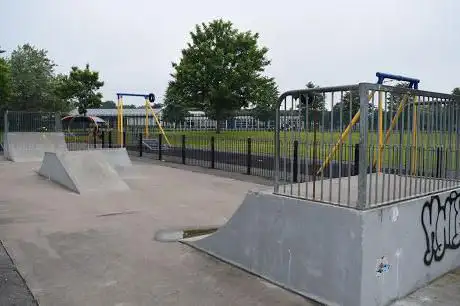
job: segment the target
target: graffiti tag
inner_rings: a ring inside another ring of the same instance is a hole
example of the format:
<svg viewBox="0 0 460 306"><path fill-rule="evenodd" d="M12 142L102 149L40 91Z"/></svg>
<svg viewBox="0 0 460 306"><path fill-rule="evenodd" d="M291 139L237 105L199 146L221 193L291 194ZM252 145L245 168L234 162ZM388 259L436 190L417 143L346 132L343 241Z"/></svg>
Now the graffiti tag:
<svg viewBox="0 0 460 306"><path fill-rule="evenodd" d="M442 203L439 196L433 196L430 201L426 202L423 207L421 217L422 225L424 230L426 242L426 250L424 256L424 262L427 266L431 265L433 259L437 262L441 261L448 249L454 250L460 248L460 193L453 191Z"/></svg>

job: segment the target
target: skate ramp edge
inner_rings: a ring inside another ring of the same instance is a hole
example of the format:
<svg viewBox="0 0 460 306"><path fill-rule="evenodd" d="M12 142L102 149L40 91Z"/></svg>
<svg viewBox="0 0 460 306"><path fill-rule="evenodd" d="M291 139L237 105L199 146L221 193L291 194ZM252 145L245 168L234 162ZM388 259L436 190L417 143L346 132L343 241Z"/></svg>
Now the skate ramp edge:
<svg viewBox="0 0 460 306"><path fill-rule="evenodd" d="M98 151L102 152L106 159L112 167L117 168L123 168L130 167L132 166L132 162L127 152L126 148L104 148L102 149L98 149Z"/></svg>
<svg viewBox="0 0 460 306"><path fill-rule="evenodd" d="M386 305L404 297L448 272L460 267L460 248L454 247L459 244L460 226L452 226L460 217L460 188L459 188L363 211L349 208L276 195L266 192L249 192L240 206L228 222L213 234L194 241L180 241L289 290L327 305L360 306ZM435 237L445 237L443 254L436 250ZM450 230L450 238L443 236L444 230ZM450 215L441 213L449 210Z"/></svg>
<svg viewBox="0 0 460 306"><path fill-rule="evenodd" d="M46 152L63 152L67 151L67 145L65 141L64 133L60 132L10 132L4 134L4 157L15 162L38 162L42 161Z"/></svg>
<svg viewBox="0 0 460 306"><path fill-rule="evenodd" d="M105 158L102 152L98 151L69 151L65 152L46 152L41 166L38 173L42 176L79 194L83 194L95 192L105 193L103 192L124 191L129 190L128 185L121 179L116 171Z"/></svg>

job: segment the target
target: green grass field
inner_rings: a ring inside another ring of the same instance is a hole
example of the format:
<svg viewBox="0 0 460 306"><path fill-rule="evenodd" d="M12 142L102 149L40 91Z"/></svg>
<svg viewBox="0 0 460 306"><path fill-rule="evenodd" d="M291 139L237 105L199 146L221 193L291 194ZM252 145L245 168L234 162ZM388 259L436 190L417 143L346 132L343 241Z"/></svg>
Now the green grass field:
<svg viewBox="0 0 460 306"><path fill-rule="evenodd" d="M219 151L247 153L248 148L247 139L251 137L251 154L261 154L274 155L275 150L274 143L274 131L223 131L217 135L214 131L165 131L172 146L182 146L182 135L185 135L187 148L211 149L211 138L214 137L215 149ZM435 166L437 158L437 147L449 148L455 148L455 137L448 138L446 134L436 133L427 134L418 133L417 138L417 150L412 144L412 133L404 133L401 138L399 133L394 133L389 138L382 155L382 166L394 165L401 159L403 164L408 164L415 157L419 167L430 169ZM280 135L281 148L281 156L292 156L295 138L299 141L298 152L299 158L315 158L321 160L325 160L340 137L341 133L337 132L316 133L316 148L313 144L315 133L282 131ZM353 161L355 144L359 143L359 132L353 132L344 141L341 148L332 156L332 160ZM378 148L378 134L374 132L368 134L369 153L369 159L376 160ZM444 148L442 154L448 169L452 169L456 167L454 158L456 153L452 150L448 151ZM158 134L153 134L153 137L158 137Z"/></svg>
<svg viewBox="0 0 460 306"><path fill-rule="evenodd" d="M275 155L274 131L223 131L218 134L214 131L166 131L166 135L171 145L178 147L182 146L182 138L185 134L185 143L187 148L196 149L211 149L211 138L213 137L216 151L243 153L248 153L248 138L251 138L251 153L255 155ZM398 133L394 133L389 138L382 155L382 166L394 165L401 158L403 164L408 164L413 158L417 159L418 167L425 167L429 169L435 167L437 156L436 147L455 148L455 136L450 138L440 133L422 134L417 135L417 151L412 146L412 133L404 133L402 139ZM292 156L294 148L294 140L298 140L298 159L311 158L325 160L331 151L340 136L340 132L325 132L316 134L316 147L313 143L315 137L314 133L282 131L280 135L281 151L281 156ZM359 132L353 132L344 141L341 148L332 156L332 160L354 161L354 147L359 141ZM368 133L369 158L375 160L378 149L378 133ZM447 164L447 168L451 169L456 167L455 152L445 150L442 154ZM126 132L126 142L130 145L138 145L138 132L143 130ZM65 139L69 142L93 142L86 136L69 136ZM117 144L117 133L112 131L112 143ZM158 138L158 131L152 131L148 138ZM165 138L162 143L166 144Z"/></svg>

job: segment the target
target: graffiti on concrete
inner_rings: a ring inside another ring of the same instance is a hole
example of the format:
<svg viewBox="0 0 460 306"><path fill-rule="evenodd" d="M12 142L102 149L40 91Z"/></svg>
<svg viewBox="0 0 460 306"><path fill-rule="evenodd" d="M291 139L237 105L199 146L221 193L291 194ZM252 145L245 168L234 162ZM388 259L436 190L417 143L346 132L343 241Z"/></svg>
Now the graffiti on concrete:
<svg viewBox="0 0 460 306"><path fill-rule="evenodd" d="M390 268L390 266L386 257L382 257L377 260L377 272L376 270L377 277L381 277L384 273L389 272Z"/></svg>
<svg viewBox="0 0 460 306"><path fill-rule="evenodd" d="M421 220L425 235L426 243L426 250L424 256L424 263L428 266L432 264L433 260L437 262L441 261L445 254L446 250L454 250L460 248L460 192L452 192L442 201L439 196L434 196L423 205Z"/></svg>

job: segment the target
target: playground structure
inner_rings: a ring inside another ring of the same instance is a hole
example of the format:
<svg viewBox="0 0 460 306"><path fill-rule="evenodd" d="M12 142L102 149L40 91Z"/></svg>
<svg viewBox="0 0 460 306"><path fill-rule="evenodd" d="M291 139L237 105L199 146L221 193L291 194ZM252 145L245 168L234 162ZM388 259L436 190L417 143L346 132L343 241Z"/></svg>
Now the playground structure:
<svg viewBox="0 0 460 306"><path fill-rule="evenodd" d="M88 144L96 142L102 135L102 131L108 131L109 129L108 123L102 119L96 116L77 115L71 116L66 116L61 120L62 124L63 131L65 131L67 136L76 137L81 136L85 136Z"/></svg>
<svg viewBox="0 0 460 306"><path fill-rule="evenodd" d="M290 290L328 305L372 306L387 305L423 286L440 276L460 266L460 225L459 221L460 177L460 99L448 94L418 90L419 80L378 73L378 82L353 85L294 90L283 93L279 98L276 119L274 192L267 190L250 191L241 205L226 224L211 234L181 240L187 244ZM384 78L410 83L408 87L383 85ZM294 117L297 121L292 129L282 129L282 124ZM299 155L293 155L293 143L300 144ZM326 108L318 107L315 99L323 99Z"/></svg>
<svg viewBox="0 0 460 306"><path fill-rule="evenodd" d="M163 135L168 145L171 145L169 140L161 124L150 103L152 103L155 101L155 97L153 93L147 94L123 93L117 93L117 125L118 143L122 148L123 144L124 121L123 120L123 97L140 97L144 98L145 102L145 115L144 134L145 139L148 139L149 135L149 114L151 114L155 120L156 124L157 124L161 134Z"/></svg>

